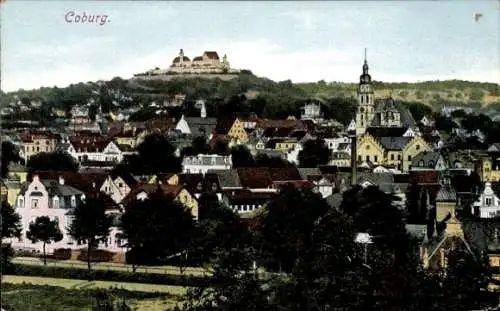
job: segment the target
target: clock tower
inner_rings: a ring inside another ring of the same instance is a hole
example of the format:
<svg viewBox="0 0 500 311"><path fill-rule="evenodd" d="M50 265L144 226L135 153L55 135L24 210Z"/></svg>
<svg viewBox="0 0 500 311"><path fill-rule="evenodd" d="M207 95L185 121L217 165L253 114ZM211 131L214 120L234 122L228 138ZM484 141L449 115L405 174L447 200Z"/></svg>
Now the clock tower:
<svg viewBox="0 0 500 311"><path fill-rule="evenodd" d="M368 66L366 54L366 48L365 51L365 57L363 67L362 66L363 72L361 76L357 92L357 100L356 123L356 131L358 135L363 134L372 121L374 117L374 96L373 87L371 81L371 77L368 72L369 67Z"/></svg>

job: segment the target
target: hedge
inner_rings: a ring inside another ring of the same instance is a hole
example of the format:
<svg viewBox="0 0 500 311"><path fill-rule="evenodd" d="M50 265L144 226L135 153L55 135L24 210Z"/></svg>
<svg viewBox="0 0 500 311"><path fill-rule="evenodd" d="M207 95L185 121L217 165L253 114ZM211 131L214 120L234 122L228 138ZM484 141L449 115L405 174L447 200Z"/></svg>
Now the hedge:
<svg viewBox="0 0 500 311"><path fill-rule="evenodd" d="M92 270L89 277L88 269L65 267L43 266L38 266L15 264L12 273L13 275L58 278L93 280L123 282L140 283L166 285L198 287L211 285L211 277L186 275L164 274L142 273L132 273L123 271L105 270Z"/></svg>
<svg viewBox="0 0 500 311"><path fill-rule="evenodd" d="M64 249L63 248L59 249L55 249L52 257L57 260L67 260L71 259L72 254L72 250L68 248Z"/></svg>
<svg viewBox="0 0 500 311"><path fill-rule="evenodd" d="M91 262L108 262L112 261L114 254L114 253L105 250L101 250L97 249L98 250L93 250L89 253L91 254L90 259ZM80 254L78 255L77 259L81 261L87 261L88 257L87 254L87 250L81 250ZM70 255L71 257L71 252Z"/></svg>

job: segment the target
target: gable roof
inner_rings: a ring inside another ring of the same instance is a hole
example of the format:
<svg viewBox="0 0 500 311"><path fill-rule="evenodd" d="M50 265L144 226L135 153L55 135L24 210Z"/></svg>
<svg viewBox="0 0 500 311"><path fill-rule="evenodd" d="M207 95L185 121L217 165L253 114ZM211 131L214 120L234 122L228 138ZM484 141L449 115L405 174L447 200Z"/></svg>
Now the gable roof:
<svg viewBox="0 0 500 311"><path fill-rule="evenodd" d="M435 166L441 156L442 155L438 152L430 151L423 151L425 152L421 152L414 157L412 161L412 167L420 167L420 161L424 161L424 167L427 167L430 161L433 161L434 165Z"/></svg>
<svg viewBox="0 0 500 311"><path fill-rule="evenodd" d="M273 181L289 181L304 180L301 176L298 170L294 167L289 167L291 168L269 168L269 173L272 180Z"/></svg>
<svg viewBox="0 0 500 311"><path fill-rule="evenodd" d="M411 171L410 174L410 183L414 183L418 185L439 185L439 176L437 172L432 170L427 170L429 171Z"/></svg>
<svg viewBox="0 0 500 311"><path fill-rule="evenodd" d="M215 51L205 51L204 54L205 55L210 59L217 60L219 60L219 57L217 52Z"/></svg>
<svg viewBox="0 0 500 311"><path fill-rule="evenodd" d="M209 170L208 169L207 174L215 174L217 177L219 184L220 188L241 188L242 186L239 175L236 169L231 169L229 170Z"/></svg>
<svg viewBox="0 0 500 311"><path fill-rule="evenodd" d="M193 136L199 136L203 134L208 135L214 132L214 130L216 127L217 123L217 119L216 118L212 118L190 117L185 117L184 119L187 123L191 132Z"/></svg>

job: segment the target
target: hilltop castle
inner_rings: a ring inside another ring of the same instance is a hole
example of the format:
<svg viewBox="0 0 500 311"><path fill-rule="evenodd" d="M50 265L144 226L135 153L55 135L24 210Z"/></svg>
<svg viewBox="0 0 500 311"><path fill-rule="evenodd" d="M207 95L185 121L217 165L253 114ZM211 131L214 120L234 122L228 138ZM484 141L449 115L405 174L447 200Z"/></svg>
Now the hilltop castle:
<svg viewBox="0 0 500 311"><path fill-rule="evenodd" d="M188 76L216 76L223 75L229 77L234 76L241 71L236 69L231 69L226 55L224 55L221 60L218 53L214 51L206 51L200 56L195 56L192 60L184 54L183 49L180 49L178 56L174 58L169 68L165 69L156 68L150 70L145 73L134 75L142 78L145 77L154 77L159 78L169 76L187 75Z"/></svg>

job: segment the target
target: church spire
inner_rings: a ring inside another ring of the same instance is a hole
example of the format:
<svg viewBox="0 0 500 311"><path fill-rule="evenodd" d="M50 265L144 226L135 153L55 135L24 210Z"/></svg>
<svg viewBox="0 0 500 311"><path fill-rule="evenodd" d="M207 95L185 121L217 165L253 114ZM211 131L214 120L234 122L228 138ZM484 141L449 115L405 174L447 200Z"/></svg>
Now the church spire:
<svg viewBox="0 0 500 311"><path fill-rule="evenodd" d="M367 61L367 50L365 47L364 54L364 63L362 69L363 69L363 73L360 77L360 84L367 84L371 83L371 77L368 72L369 68Z"/></svg>
<svg viewBox="0 0 500 311"><path fill-rule="evenodd" d="M364 63L367 64L367 48L365 48L364 51Z"/></svg>

